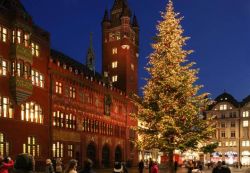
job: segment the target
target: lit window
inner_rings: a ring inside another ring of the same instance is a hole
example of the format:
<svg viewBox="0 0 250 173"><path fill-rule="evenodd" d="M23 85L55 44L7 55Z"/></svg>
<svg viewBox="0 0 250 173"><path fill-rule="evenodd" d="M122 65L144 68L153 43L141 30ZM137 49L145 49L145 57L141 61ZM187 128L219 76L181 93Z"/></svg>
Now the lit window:
<svg viewBox="0 0 250 173"><path fill-rule="evenodd" d="M250 146L250 141L242 141L242 146Z"/></svg>
<svg viewBox="0 0 250 173"><path fill-rule="evenodd" d="M131 64L131 70L134 71L134 64Z"/></svg>
<svg viewBox="0 0 250 173"><path fill-rule="evenodd" d="M59 111L55 111L57 112L53 112L53 126L63 128L76 129L76 119L74 115L70 114L65 114Z"/></svg>
<svg viewBox="0 0 250 173"><path fill-rule="evenodd" d="M120 32L116 32L116 40L120 40L121 39Z"/></svg>
<svg viewBox="0 0 250 173"><path fill-rule="evenodd" d="M117 54L117 48L113 48L112 50L112 54Z"/></svg>
<svg viewBox="0 0 250 173"><path fill-rule="evenodd" d="M20 44L21 42L21 31L19 29L17 32L17 43Z"/></svg>
<svg viewBox="0 0 250 173"><path fill-rule="evenodd" d="M38 87L39 85L39 74L36 70L35 75L35 82Z"/></svg>
<svg viewBox="0 0 250 173"><path fill-rule="evenodd" d="M37 44L33 43L31 43L32 51L32 55L36 56L37 57L38 57L40 52L39 47Z"/></svg>
<svg viewBox="0 0 250 173"><path fill-rule="evenodd" d="M106 71L104 71L104 77L108 77L108 72Z"/></svg>
<svg viewBox="0 0 250 173"><path fill-rule="evenodd" d="M242 116L245 117L249 117L249 112L247 111L243 111L243 112Z"/></svg>
<svg viewBox="0 0 250 173"><path fill-rule="evenodd" d="M66 128L73 129L75 129L76 125L75 127L76 121L75 116L71 114L66 114L66 119L65 124L66 122Z"/></svg>
<svg viewBox="0 0 250 173"><path fill-rule="evenodd" d="M225 146L229 146L228 142L226 140L225 145Z"/></svg>
<svg viewBox="0 0 250 173"><path fill-rule="evenodd" d="M112 68L117 68L118 64L118 63L119 62L115 61L113 62L112 63Z"/></svg>
<svg viewBox="0 0 250 173"><path fill-rule="evenodd" d="M39 81L40 85L38 85L42 88L44 88L44 79L43 75L40 74L40 80Z"/></svg>
<svg viewBox="0 0 250 173"><path fill-rule="evenodd" d="M43 75L37 71L33 70L31 72L32 85L38 86L39 87L44 88L44 83L45 83L44 79L44 75Z"/></svg>
<svg viewBox="0 0 250 173"><path fill-rule="evenodd" d="M3 27L2 28L2 32L1 30L2 34L1 32L2 37L2 41L5 42L7 41L7 29ZM1 29L1 28L0 27L0 29Z"/></svg>
<svg viewBox="0 0 250 173"><path fill-rule="evenodd" d="M55 142L57 143L53 143L52 148L52 153L53 157L62 158L63 156L63 143L59 142Z"/></svg>
<svg viewBox="0 0 250 173"><path fill-rule="evenodd" d="M61 94L62 94L62 83L60 82L56 82L56 86L55 90L56 88L56 93Z"/></svg>
<svg viewBox="0 0 250 173"><path fill-rule="evenodd" d="M115 34L113 33L109 33L109 41L114 41L115 39Z"/></svg>
<svg viewBox="0 0 250 173"><path fill-rule="evenodd" d="M17 76L19 76L20 78L21 74L21 63L19 61L17 64Z"/></svg>
<svg viewBox="0 0 250 173"><path fill-rule="evenodd" d="M33 69L31 72L32 81L32 85L35 85L35 73Z"/></svg>
<svg viewBox="0 0 250 173"><path fill-rule="evenodd" d="M7 74L7 61L3 60L0 59L0 76L3 75L1 76L6 76Z"/></svg>
<svg viewBox="0 0 250 173"><path fill-rule="evenodd" d="M13 118L13 107L12 103L9 98L0 96L0 117L9 118Z"/></svg>
<svg viewBox="0 0 250 173"><path fill-rule="evenodd" d="M114 76L112 76L112 82L117 82L118 78L118 76L116 75Z"/></svg>
<svg viewBox="0 0 250 173"><path fill-rule="evenodd" d="M218 146L222 146L222 143L220 142L219 141Z"/></svg>
<svg viewBox="0 0 250 173"><path fill-rule="evenodd" d="M42 109L39 105L34 103L35 102L28 102L30 103L22 104L21 107L21 119L22 121L33 122L41 124L43 124L43 118Z"/></svg>
<svg viewBox="0 0 250 173"><path fill-rule="evenodd" d="M27 65L24 65L24 78L27 79L28 79L29 74L29 70L27 69L29 69Z"/></svg>
<svg viewBox="0 0 250 173"><path fill-rule="evenodd" d="M224 105L220 105L220 110L227 110L227 105L225 103Z"/></svg>
<svg viewBox="0 0 250 173"><path fill-rule="evenodd" d="M5 137L3 133L0 133L0 154L3 155L8 156L9 154L9 143L7 142L6 141Z"/></svg>
<svg viewBox="0 0 250 173"><path fill-rule="evenodd" d="M30 36L29 34L25 33L24 37L24 41L25 47L28 47L29 46L29 42Z"/></svg>
<svg viewBox="0 0 250 173"><path fill-rule="evenodd" d="M76 89L74 87L70 87L69 90L69 97L71 98L75 98L76 96Z"/></svg>
<svg viewBox="0 0 250 173"><path fill-rule="evenodd" d="M34 156L38 156L39 158L40 154L40 145L38 145L35 137L31 136L29 136L27 142L28 143L23 144L23 153L28 153L33 156L36 157Z"/></svg>
<svg viewBox="0 0 250 173"><path fill-rule="evenodd" d="M244 120L243 123L243 127L248 127L248 120Z"/></svg>
<svg viewBox="0 0 250 173"><path fill-rule="evenodd" d="M68 145L68 157L73 157L73 145Z"/></svg>
<svg viewBox="0 0 250 173"><path fill-rule="evenodd" d="M15 43L15 36L16 38L15 34L15 30L13 30L12 33L12 43Z"/></svg>

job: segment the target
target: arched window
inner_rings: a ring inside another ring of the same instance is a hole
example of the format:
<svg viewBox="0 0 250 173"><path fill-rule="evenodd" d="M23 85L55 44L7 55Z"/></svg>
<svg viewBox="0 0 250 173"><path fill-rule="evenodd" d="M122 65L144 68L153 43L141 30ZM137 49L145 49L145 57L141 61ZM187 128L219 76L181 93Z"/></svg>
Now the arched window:
<svg viewBox="0 0 250 173"><path fill-rule="evenodd" d="M4 134L0 132L0 155L3 155L8 156L9 154L9 143L7 142L6 141Z"/></svg>
<svg viewBox="0 0 250 173"><path fill-rule="evenodd" d="M40 145L37 144L37 141L35 137L33 136L29 136L27 140L27 143L23 144L23 153L28 153L35 157L36 156L40 156Z"/></svg>
<svg viewBox="0 0 250 173"><path fill-rule="evenodd" d="M37 104L33 102L29 102L29 103L22 104L21 107L21 120L25 121L38 123L43 124L43 119L42 108Z"/></svg>

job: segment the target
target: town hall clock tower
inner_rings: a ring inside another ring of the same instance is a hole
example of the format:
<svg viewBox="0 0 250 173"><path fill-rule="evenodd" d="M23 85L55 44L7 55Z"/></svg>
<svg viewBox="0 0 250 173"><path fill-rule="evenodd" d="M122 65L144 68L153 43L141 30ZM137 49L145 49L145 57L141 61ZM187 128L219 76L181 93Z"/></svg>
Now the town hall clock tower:
<svg viewBox="0 0 250 173"><path fill-rule="evenodd" d="M119 89L123 91L130 96L138 93L138 62L139 54L138 50L139 42L139 28L135 14L132 18L132 15L130 9L126 0L115 0L112 8L109 13L106 9L102 23L102 70L103 74L111 80L114 87Z"/></svg>

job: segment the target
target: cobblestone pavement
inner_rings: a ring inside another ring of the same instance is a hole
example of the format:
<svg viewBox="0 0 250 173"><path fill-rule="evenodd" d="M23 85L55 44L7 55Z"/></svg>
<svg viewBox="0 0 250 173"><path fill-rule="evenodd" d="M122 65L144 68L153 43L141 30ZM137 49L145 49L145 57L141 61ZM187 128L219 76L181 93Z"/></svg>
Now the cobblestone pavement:
<svg viewBox="0 0 250 173"><path fill-rule="evenodd" d="M238 169L236 168L230 167L231 171L231 173L243 173L249 168L250 170L250 167L246 168L246 167L241 168L243 169ZM113 169L95 169L97 170L93 170L97 173L113 173ZM128 173L139 173L138 169L136 168L128 168ZM177 173L187 173L187 169L185 168L179 168L177 171ZM202 171L205 173L212 173L212 168L208 169L206 167L206 169ZM159 168L159 173L167 173L167 169L161 168L160 170ZM144 172L142 173L149 173L148 170L149 169L144 169Z"/></svg>

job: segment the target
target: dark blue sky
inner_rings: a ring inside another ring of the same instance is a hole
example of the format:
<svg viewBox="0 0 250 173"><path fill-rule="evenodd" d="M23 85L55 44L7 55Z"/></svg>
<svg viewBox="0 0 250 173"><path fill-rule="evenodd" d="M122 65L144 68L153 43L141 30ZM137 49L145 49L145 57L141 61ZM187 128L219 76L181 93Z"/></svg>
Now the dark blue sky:
<svg viewBox="0 0 250 173"><path fill-rule="evenodd" d="M236 99L241 100L245 97L250 94L250 0L174 0L175 11L179 12L184 18L182 25L185 31L185 36L192 37L187 43L189 48L195 51L189 59L197 63L196 67L200 69L198 84L204 84L202 91L211 93L212 98L216 97L225 90L233 95ZM27 10L33 18L33 21L39 26L48 31L51 35L51 47L58 50L85 64L85 58L89 42L89 33L94 32L93 40L97 61L97 70L101 71L101 22L105 8L111 9L114 0L21 0ZM151 47L152 39L156 32L155 27L160 18L160 11L164 11L166 6L167 0L128 0L131 9L137 16L140 27L140 53L139 66L140 88L145 84L143 77L147 76L144 70L147 60L146 58L152 51Z"/></svg>

